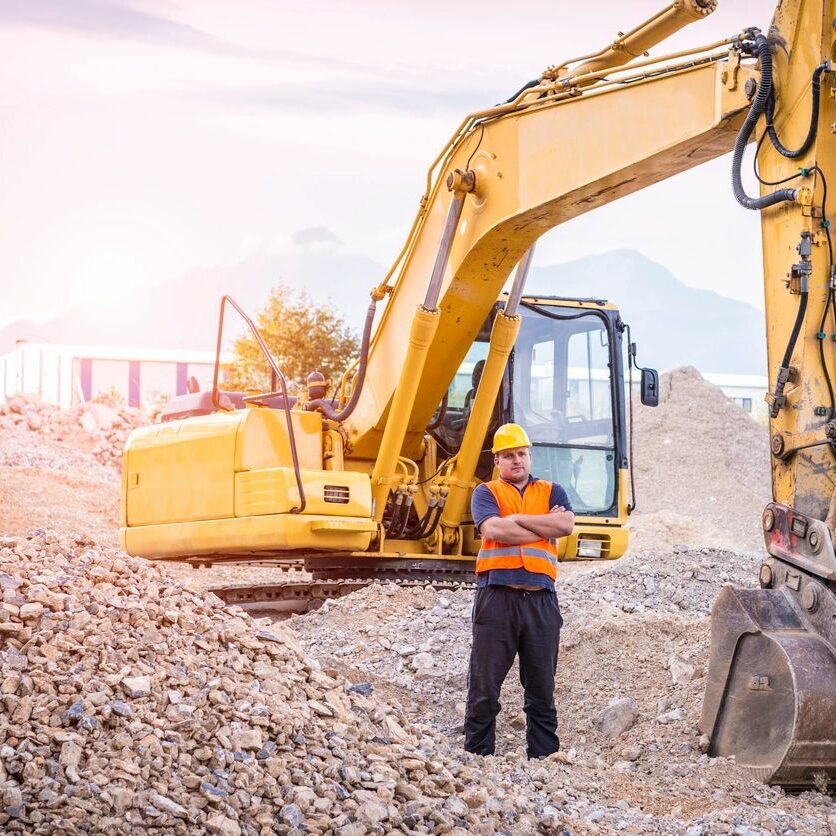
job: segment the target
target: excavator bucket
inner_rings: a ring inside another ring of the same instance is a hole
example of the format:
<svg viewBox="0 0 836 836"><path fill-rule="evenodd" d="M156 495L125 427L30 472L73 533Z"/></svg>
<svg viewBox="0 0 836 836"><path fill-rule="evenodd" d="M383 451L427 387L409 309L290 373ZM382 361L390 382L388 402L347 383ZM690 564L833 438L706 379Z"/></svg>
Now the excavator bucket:
<svg viewBox="0 0 836 836"><path fill-rule="evenodd" d="M737 763L749 768L760 780L790 788L816 787L823 789L836 785L836 606L831 579L820 577L836 569L829 532L823 523L802 517L784 506L772 504L764 515L769 557L760 570L761 589L723 588L712 611L710 663L700 728L711 740L711 756L735 756ZM809 572L812 556L825 572ZM819 544L817 555L809 554L809 540ZM809 539L809 531L815 529L817 536Z"/></svg>

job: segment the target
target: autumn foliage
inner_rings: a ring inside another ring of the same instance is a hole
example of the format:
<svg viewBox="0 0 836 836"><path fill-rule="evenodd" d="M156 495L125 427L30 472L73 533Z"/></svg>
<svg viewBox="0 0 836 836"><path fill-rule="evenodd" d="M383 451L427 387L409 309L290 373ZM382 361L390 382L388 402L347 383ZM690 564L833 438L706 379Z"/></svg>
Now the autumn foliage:
<svg viewBox="0 0 836 836"><path fill-rule="evenodd" d="M292 391L301 387L310 372L317 369L330 379L336 379L358 353L359 345L356 335L331 306L314 302L306 292L280 285L272 290L267 302L253 319L283 373ZM246 330L234 343L232 363L225 367L224 389L270 391L270 370L269 365L252 335Z"/></svg>

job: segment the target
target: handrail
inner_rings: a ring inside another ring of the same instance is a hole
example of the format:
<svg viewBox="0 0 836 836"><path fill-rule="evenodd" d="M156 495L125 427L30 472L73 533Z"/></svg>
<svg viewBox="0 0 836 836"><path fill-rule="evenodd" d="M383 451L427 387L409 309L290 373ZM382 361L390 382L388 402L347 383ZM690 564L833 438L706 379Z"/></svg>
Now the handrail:
<svg viewBox="0 0 836 836"><path fill-rule="evenodd" d="M216 350L213 378L212 397L213 406L220 411L228 409L220 403L220 392L218 386L221 347L226 304L229 303L241 317L247 325L270 366L273 377L279 382L281 387L280 392L272 392L268 394L282 394L290 447L297 486L300 498L300 504L290 509L290 513L298 514L303 512L306 506L306 501L298 459L297 450L288 397L286 380L281 370L275 361L256 326L251 319L237 303L230 296L225 294L221 300L217 337Z"/></svg>

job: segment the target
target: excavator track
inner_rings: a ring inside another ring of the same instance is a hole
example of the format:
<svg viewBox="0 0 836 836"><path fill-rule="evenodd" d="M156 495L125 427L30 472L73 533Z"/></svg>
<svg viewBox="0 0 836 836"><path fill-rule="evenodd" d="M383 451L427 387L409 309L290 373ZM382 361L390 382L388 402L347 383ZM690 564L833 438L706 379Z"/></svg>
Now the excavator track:
<svg viewBox="0 0 836 836"><path fill-rule="evenodd" d="M317 609L327 600L341 597L376 583L394 582L403 587L416 588L432 586L435 590L456 590L474 588L476 584L461 581L411 578L389 579L351 578L352 579L296 581L276 584L239 585L214 588L209 590L229 605L236 605L247 611L291 613L304 613Z"/></svg>
<svg viewBox="0 0 836 836"><path fill-rule="evenodd" d="M326 600L342 597L372 584L390 582L405 587L432 587L439 590L475 589L474 561L470 559L451 559L396 555L376 556L371 560L368 555L345 553L311 553L287 559L249 559L243 555L225 557L195 558L199 565L235 565L266 566L307 573L312 577L281 582L218 586L209 590L229 605L236 605L250 612L281 613L302 613L318 609Z"/></svg>

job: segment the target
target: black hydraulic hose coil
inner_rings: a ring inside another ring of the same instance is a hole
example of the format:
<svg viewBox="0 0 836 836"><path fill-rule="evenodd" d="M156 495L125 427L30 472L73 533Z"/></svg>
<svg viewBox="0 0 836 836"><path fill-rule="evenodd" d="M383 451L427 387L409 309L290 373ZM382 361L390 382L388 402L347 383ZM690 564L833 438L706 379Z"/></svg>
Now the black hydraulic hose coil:
<svg viewBox="0 0 836 836"><path fill-rule="evenodd" d="M771 50L766 37L759 30L751 30L755 37L755 50L760 61L761 75L757 90L746 118L737 136L734 147L732 162L732 185L735 198L745 209L760 210L787 201L794 201L797 196L797 190L789 188L783 188L762 197L752 198L747 195L743 187L741 174L742 162L745 150L758 119L765 111L772 89L772 59Z"/></svg>
<svg viewBox="0 0 836 836"><path fill-rule="evenodd" d="M771 142L777 151L786 158L796 159L802 156L808 151L816 137L818 124L821 80L821 75L830 69L830 62L825 62L816 67L812 76L812 109L810 123L807 135L800 147L794 150L787 149L781 142L774 125L775 96L773 88L770 92L765 108L766 124L766 129Z"/></svg>
<svg viewBox="0 0 836 836"><path fill-rule="evenodd" d="M372 325L376 308L376 301L373 300L370 304L367 312L361 344L359 365L356 381L350 399L342 410L336 411L331 403L327 399L321 398L313 400L307 403L304 408L309 411L320 410L328 419L341 422L350 416L355 408L362 390L367 368Z"/></svg>

